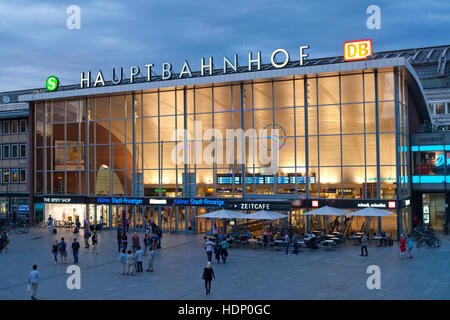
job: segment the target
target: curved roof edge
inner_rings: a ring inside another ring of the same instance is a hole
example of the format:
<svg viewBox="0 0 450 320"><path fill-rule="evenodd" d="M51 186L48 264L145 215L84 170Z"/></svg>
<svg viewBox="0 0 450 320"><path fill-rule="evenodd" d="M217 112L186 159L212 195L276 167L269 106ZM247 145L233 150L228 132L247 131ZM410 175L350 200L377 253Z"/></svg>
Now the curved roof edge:
<svg viewBox="0 0 450 320"><path fill-rule="evenodd" d="M324 65L320 65L297 67L273 70L267 70L198 77L145 82L112 86L77 89L72 90L27 94L19 96L19 101L24 102L79 97L104 94L119 93L171 87L176 87L207 84L251 80L292 76L299 76L313 74L322 74L327 73L370 69L374 69L388 67L405 67L411 77L407 76L408 85L413 89L412 93L421 107L420 110L426 110L423 114L424 118L432 119L428 110L426 97L418 76L411 65L405 57L395 57L393 58L366 60L349 62L333 63Z"/></svg>

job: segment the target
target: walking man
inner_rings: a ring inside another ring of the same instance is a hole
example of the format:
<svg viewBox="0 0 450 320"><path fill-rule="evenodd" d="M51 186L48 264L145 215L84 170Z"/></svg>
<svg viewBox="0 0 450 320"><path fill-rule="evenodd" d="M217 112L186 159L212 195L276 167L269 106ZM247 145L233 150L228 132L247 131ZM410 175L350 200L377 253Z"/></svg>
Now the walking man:
<svg viewBox="0 0 450 320"><path fill-rule="evenodd" d="M88 228L86 228L84 229L84 233L85 249L90 249L89 248L89 242L90 232ZM87 251L89 250L85 250Z"/></svg>
<svg viewBox="0 0 450 320"><path fill-rule="evenodd" d="M142 266L143 260L143 251L142 251L140 246L138 246L137 249L136 253L137 271L138 273L143 272L143 264Z"/></svg>
<svg viewBox="0 0 450 320"><path fill-rule="evenodd" d="M49 227L49 231L52 232L53 230L53 219L50 214L48 219Z"/></svg>
<svg viewBox="0 0 450 320"><path fill-rule="evenodd" d="M211 262L212 258L212 254L214 246L214 242L211 241L211 239L208 239L205 243L205 249L207 256L208 262Z"/></svg>
<svg viewBox="0 0 450 320"><path fill-rule="evenodd" d="M61 264L67 264L67 246L64 240L64 238L61 238L61 240L59 244L58 245L58 249L59 251Z"/></svg>
<svg viewBox="0 0 450 320"><path fill-rule="evenodd" d="M226 261L228 254L228 248L229 246L227 241L225 240L224 239L221 243L222 248L221 249L221 256L224 263L226 263Z"/></svg>
<svg viewBox="0 0 450 320"><path fill-rule="evenodd" d="M36 264L32 266L32 271L30 272L29 281L28 280L29 285L31 285L32 292L31 299L33 300L37 300L36 296L38 284L40 277L39 273L37 270L37 266Z"/></svg>
<svg viewBox="0 0 450 320"><path fill-rule="evenodd" d="M154 264L156 261L156 257L154 252L155 246L156 245L152 245L150 252L149 263L148 262L148 267L146 271L149 272L153 272Z"/></svg>
<svg viewBox="0 0 450 320"><path fill-rule="evenodd" d="M368 256L367 246L368 244L368 239L365 233L363 233L361 239L361 256L364 256L364 252L365 252L365 256Z"/></svg>
<svg viewBox="0 0 450 320"><path fill-rule="evenodd" d="M285 243L286 255L289 255L289 249L290 239L288 234L286 231L285 236Z"/></svg>
<svg viewBox="0 0 450 320"><path fill-rule="evenodd" d="M206 267L204 268L203 275L202 277L205 282L206 295L208 295L210 292L212 279L214 278L215 280L215 275L213 269L211 265L211 262L208 262Z"/></svg>
<svg viewBox="0 0 450 320"><path fill-rule="evenodd" d="M79 248L80 250L80 245L76 238L75 238L72 244L72 248L74 260L74 262L76 265L79 261L78 258Z"/></svg>
<svg viewBox="0 0 450 320"><path fill-rule="evenodd" d="M97 231L94 231L94 233L92 237L92 246L93 244L92 253L98 254L97 249L98 240Z"/></svg>

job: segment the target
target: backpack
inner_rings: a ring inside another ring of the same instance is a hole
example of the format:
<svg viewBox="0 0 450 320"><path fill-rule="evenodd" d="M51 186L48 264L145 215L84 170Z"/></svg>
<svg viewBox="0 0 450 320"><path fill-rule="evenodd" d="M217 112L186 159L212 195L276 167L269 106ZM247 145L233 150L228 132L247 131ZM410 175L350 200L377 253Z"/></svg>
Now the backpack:
<svg viewBox="0 0 450 320"><path fill-rule="evenodd" d="M62 252L66 251L66 246L65 242L60 242L58 245L58 249L61 253Z"/></svg>

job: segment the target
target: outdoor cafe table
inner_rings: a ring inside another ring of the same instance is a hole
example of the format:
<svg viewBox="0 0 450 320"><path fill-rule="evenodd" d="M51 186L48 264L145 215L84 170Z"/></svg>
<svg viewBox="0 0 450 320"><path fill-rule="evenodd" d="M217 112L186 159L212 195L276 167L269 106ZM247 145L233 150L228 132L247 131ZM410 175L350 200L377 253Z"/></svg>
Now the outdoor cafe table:
<svg viewBox="0 0 450 320"><path fill-rule="evenodd" d="M283 245L284 241L285 240L275 240L274 242L276 246L282 247L281 246Z"/></svg>
<svg viewBox="0 0 450 320"><path fill-rule="evenodd" d="M382 246L382 240L385 239L387 240L389 238L381 236L380 236L376 236L372 238L375 240L377 240L377 246Z"/></svg>
<svg viewBox="0 0 450 320"><path fill-rule="evenodd" d="M328 247L333 247L334 249L336 245L335 241L331 240L325 240L321 243L325 243Z"/></svg>

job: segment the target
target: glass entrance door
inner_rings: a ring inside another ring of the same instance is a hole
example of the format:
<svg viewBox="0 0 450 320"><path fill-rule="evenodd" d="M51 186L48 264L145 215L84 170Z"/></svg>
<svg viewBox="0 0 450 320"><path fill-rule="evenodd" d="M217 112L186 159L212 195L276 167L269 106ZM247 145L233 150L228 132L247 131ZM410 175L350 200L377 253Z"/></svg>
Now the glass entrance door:
<svg viewBox="0 0 450 320"><path fill-rule="evenodd" d="M441 193L430 193L428 194L423 194L423 224L429 225L435 229L442 230L445 222L445 194Z"/></svg>
<svg viewBox="0 0 450 320"><path fill-rule="evenodd" d="M102 216L103 220L103 224L105 228L110 228L112 227L109 214L109 206L107 205L97 205L97 222L100 223L100 219Z"/></svg>

